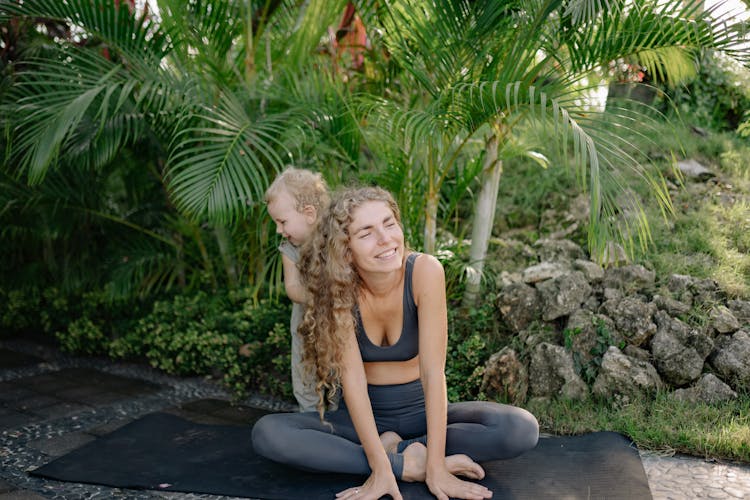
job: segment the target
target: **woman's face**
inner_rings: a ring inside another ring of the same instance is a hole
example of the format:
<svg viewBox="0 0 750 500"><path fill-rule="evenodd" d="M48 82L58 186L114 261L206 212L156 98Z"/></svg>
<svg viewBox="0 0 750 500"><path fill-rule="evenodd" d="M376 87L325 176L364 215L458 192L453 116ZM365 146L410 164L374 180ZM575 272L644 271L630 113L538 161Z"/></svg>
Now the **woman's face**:
<svg viewBox="0 0 750 500"><path fill-rule="evenodd" d="M349 235L349 247L351 251L353 263L360 272L389 272L400 268L403 262L404 248L404 238L403 231L393 212L387 203L383 201L369 201L364 203L352 212L352 221L348 227Z"/></svg>

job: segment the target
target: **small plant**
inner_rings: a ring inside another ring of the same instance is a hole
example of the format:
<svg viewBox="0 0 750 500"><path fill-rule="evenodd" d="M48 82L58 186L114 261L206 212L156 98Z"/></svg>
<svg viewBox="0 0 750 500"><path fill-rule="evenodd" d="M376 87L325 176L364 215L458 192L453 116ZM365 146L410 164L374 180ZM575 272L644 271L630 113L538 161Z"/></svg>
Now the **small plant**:
<svg viewBox="0 0 750 500"><path fill-rule="evenodd" d="M448 347L446 363L446 378L448 389L449 401L469 400L478 398L486 361L496 347L495 342L497 337L498 323L494 304L494 300L489 300L465 313L455 308L449 310L449 324Z"/></svg>
<svg viewBox="0 0 750 500"><path fill-rule="evenodd" d="M56 332L55 336L59 342L62 349L68 352L85 354L90 355L106 353L107 347L108 339L100 327L87 317L82 317L72 322L65 331Z"/></svg>
<svg viewBox="0 0 750 500"><path fill-rule="evenodd" d="M596 379L600 369L603 355L614 342L605 322L600 318L593 318L594 334L595 343L589 350L590 359L586 362L579 351L574 349L574 338L582 333L582 329L578 327L570 329L566 328L563 332L564 347L570 352L571 350L574 363L574 367L576 371L588 385L592 385ZM622 349L625 345L624 341L620 341L618 348Z"/></svg>

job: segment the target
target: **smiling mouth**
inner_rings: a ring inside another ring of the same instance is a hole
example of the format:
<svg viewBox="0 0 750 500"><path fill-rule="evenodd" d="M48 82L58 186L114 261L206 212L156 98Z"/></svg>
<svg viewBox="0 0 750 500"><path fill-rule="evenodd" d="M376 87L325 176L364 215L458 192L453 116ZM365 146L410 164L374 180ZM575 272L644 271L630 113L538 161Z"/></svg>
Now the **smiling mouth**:
<svg viewBox="0 0 750 500"><path fill-rule="evenodd" d="M390 250L377 255L376 258L381 259L387 259L395 255L396 253L396 249L392 249Z"/></svg>

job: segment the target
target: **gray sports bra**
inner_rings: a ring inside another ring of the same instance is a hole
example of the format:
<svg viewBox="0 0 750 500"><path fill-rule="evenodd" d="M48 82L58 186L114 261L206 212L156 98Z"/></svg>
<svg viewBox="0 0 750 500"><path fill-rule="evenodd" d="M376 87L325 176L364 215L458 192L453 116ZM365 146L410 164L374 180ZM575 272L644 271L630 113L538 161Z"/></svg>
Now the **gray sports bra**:
<svg viewBox="0 0 750 500"><path fill-rule="evenodd" d="M403 303L403 324L401 334L397 342L390 346L377 346L369 338L364 329L359 308L355 306L355 318L357 339L363 362L396 361L406 361L415 358L419 351L419 334L417 308L413 298L412 289L412 272L415 259L420 254L413 253L407 257L404 280Z"/></svg>

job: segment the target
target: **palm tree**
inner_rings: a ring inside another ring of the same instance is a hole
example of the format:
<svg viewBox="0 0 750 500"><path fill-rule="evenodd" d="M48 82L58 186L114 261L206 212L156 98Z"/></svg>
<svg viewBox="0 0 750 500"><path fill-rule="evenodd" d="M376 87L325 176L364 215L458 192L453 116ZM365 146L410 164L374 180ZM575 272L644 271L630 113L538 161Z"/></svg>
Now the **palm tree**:
<svg viewBox="0 0 750 500"><path fill-rule="evenodd" d="M88 212L168 244L183 263L165 283L174 283L185 269L204 274L215 284L220 273L230 286L240 280L261 282L277 263L261 258L269 248L270 225L263 221L262 195L270 177L290 162L317 167L357 156L356 128L342 111L347 88L329 74L318 73L330 63L327 55L317 55L328 26L337 21L346 3L314 0L300 6L297 2L267 1L262 2L158 0L158 13L135 10L130 3L108 0L29 0L23 2L0 0L0 22L43 19L68 27L71 38L51 45L45 53L21 56L2 96L2 127L11 133L5 147L7 173L13 182L23 181L38 187L57 171L65 176L81 164L98 173L119 168L121 154L148 150L149 160L142 165L162 185L164 212L160 221L144 227L129 216L100 210ZM184 261L186 239L200 258ZM255 260L250 266L240 261L249 255ZM145 279L142 269L129 275ZM213 264L214 250L221 258ZM142 260L128 259L130 266Z"/></svg>
<svg viewBox="0 0 750 500"><path fill-rule="evenodd" d="M395 118L379 121L398 124L389 133L401 133L403 145L431 144L435 137L457 149L480 138L485 143L484 160L472 227L471 264L464 303L471 304L477 293L493 221L496 198L503 167L503 152L510 150L520 131L532 127L544 129L549 143L542 145L547 153L564 152L572 142L572 162L590 196L589 246L593 255L601 255L608 242L618 238L631 250L636 241L645 246L649 240L648 223L637 199L628 200L629 210L614 201L627 184L623 173L630 170L651 187L666 213L672 210L662 177L616 133L623 128L647 127L646 118L626 111L604 113L592 107L586 97L586 80L596 69L620 58L636 60L656 74L678 74L680 69L691 65L700 49L718 48L747 61L747 53L738 47L741 25L711 23L708 14L677 0L662 2L647 0L604 2L593 0L543 0L499 2L492 0L430 2L408 1L387 3L381 13L390 55L410 74L417 87L411 94L419 97L393 105ZM436 160L427 171L426 181L431 187L451 169L456 157L445 147L440 154L426 155L425 162ZM433 217L435 192L428 188L428 221Z"/></svg>

